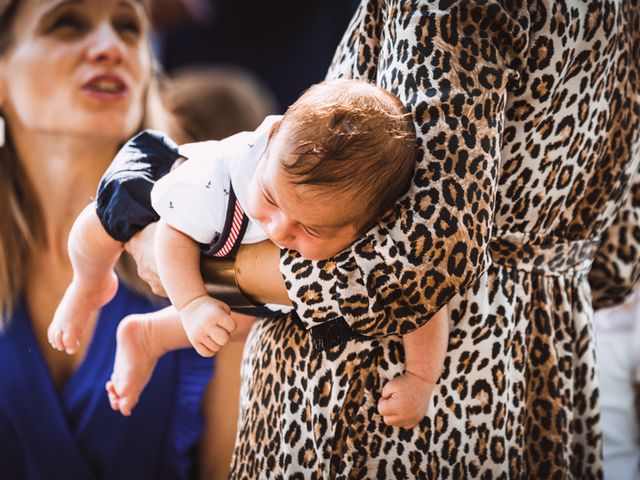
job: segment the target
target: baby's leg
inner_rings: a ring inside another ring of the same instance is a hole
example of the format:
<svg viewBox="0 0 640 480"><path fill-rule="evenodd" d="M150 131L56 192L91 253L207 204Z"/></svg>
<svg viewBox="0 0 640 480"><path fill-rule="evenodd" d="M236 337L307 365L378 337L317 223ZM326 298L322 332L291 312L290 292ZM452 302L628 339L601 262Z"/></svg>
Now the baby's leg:
<svg viewBox="0 0 640 480"><path fill-rule="evenodd" d="M147 314L131 315L122 320L117 331L117 347L113 373L106 386L111 406L115 410L119 410L124 416L129 416L137 403L141 393L148 382L159 358L168 351L183 348L192 347L183 328L178 314L174 307L168 307L160 311Z"/></svg>
<svg viewBox="0 0 640 480"><path fill-rule="evenodd" d="M78 350L80 342L89 321L98 310L112 299L117 290L117 280L113 269L122 251L122 244L112 238L104 229L96 213L95 204L93 203L85 208L74 222L69 237L68 246L69 254L73 269L73 279L57 308L48 330L48 340L54 348L72 354Z"/></svg>

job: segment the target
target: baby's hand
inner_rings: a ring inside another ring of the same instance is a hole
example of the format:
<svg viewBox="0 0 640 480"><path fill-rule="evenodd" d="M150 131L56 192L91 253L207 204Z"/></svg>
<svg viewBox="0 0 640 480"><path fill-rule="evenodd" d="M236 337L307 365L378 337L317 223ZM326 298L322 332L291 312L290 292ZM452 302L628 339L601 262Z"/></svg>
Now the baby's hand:
<svg viewBox="0 0 640 480"><path fill-rule="evenodd" d="M192 300L180 310L180 316L184 328L190 342L198 353L204 357L210 357L214 355L229 341L230 335L237 327L236 321L230 316L231 312L229 306L204 294Z"/></svg>
<svg viewBox="0 0 640 480"><path fill-rule="evenodd" d="M414 374L410 372L406 373L388 382L382 389L382 397L378 403L378 411L383 417L384 422L388 425L411 429L418 425L427 413L430 402L433 389L436 384L430 383Z"/></svg>

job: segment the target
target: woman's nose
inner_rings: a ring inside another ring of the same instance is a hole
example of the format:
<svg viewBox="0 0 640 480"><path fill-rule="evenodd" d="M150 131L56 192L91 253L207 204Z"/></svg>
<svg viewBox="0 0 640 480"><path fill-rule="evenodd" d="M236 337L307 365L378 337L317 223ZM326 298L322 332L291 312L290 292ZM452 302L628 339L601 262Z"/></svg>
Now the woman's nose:
<svg viewBox="0 0 640 480"><path fill-rule="evenodd" d="M88 56L91 61L105 64L111 64L116 65L122 62L124 55L125 46L122 40L111 24L105 22L99 25L95 30L92 36L92 41L88 51Z"/></svg>

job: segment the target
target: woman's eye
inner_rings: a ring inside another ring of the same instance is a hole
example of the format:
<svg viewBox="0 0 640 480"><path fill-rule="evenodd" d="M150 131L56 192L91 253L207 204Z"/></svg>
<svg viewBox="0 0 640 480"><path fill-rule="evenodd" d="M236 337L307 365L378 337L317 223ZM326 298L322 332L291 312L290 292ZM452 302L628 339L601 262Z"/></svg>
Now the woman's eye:
<svg viewBox="0 0 640 480"><path fill-rule="evenodd" d="M129 21L125 21L117 22L115 25L116 30L122 33L137 35L141 34L141 28L138 22L133 20Z"/></svg>
<svg viewBox="0 0 640 480"><path fill-rule="evenodd" d="M51 31L58 30L75 30L80 31L86 27L86 23L80 18L73 15L63 15L54 21L50 29Z"/></svg>

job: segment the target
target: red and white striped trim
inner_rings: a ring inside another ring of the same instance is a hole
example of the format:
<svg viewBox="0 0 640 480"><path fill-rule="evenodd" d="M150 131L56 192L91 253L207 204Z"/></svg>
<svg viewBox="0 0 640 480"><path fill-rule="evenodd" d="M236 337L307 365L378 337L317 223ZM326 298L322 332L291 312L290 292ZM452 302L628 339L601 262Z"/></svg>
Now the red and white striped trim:
<svg viewBox="0 0 640 480"><path fill-rule="evenodd" d="M236 200L232 224L227 238L225 242L217 252L212 255L215 257L224 257L229 254L238 240L239 234L240 234L244 216L244 212L240 205Z"/></svg>

